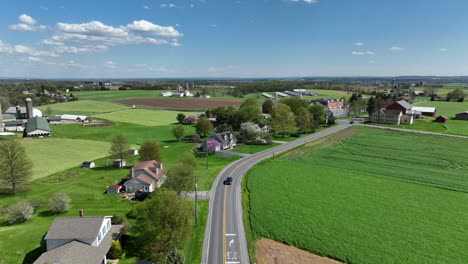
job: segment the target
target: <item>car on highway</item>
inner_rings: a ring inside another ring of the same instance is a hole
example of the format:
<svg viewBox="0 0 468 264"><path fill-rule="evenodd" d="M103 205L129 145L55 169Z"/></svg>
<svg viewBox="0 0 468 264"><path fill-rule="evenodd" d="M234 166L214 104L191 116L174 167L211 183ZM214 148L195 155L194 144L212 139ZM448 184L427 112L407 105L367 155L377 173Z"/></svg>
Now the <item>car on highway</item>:
<svg viewBox="0 0 468 264"><path fill-rule="evenodd" d="M349 124L354 124L356 122L352 120L352 121L349 122Z"/></svg>
<svg viewBox="0 0 468 264"><path fill-rule="evenodd" d="M231 185L232 181L232 177L228 177L223 181L224 185Z"/></svg>

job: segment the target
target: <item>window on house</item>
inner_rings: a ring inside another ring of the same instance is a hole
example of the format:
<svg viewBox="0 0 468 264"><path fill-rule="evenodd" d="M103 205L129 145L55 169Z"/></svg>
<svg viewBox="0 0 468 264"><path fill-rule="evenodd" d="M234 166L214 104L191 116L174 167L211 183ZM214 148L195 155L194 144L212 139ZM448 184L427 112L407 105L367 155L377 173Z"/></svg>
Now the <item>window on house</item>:
<svg viewBox="0 0 468 264"><path fill-rule="evenodd" d="M111 223L111 221L108 221L107 224L107 228L110 229Z"/></svg>
<svg viewBox="0 0 468 264"><path fill-rule="evenodd" d="M99 232L98 235L98 244L102 239L101 232Z"/></svg>

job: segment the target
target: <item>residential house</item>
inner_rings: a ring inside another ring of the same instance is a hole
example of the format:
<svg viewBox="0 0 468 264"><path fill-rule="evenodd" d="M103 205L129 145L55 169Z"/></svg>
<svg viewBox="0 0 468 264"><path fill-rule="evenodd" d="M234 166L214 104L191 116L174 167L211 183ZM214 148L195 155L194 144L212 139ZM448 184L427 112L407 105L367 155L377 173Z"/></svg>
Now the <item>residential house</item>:
<svg viewBox="0 0 468 264"><path fill-rule="evenodd" d="M95 163L92 161L84 161L82 164L81 168L93 168L95 167Z"/></svg>
<svg viewBox="0 0 468 264"><path fill-rule="evenodd" d="M6 114L12 115L16 117L16 119L28 119L27 107L23 107L17 106L15 107L10 107L5 111L5 115ZM32 108L32 117L42 117L42 111L36 108Z"/></svg>
<svg viewBox="0 0 468 264"><path fill-rule="evenodd" d="M111 217L100 216L94 217L87 217L81 216L79 217L59 217L55 219L52 225L49 229L44 239L46 244L47 252L43 253L33 264L55 263L66 264L106 264L107 260L106 256L110 249L113 241L119 238L123 225L111 225ZM82 210L79 214L82 215Z"/></svg>
<svg viewBox="0 0 468 264"><path fill-rule="evenodd" d="M26 137L35 137L50 136L51 134L51 130L48 122L46 118L44 117L36 117L32 118L29 118L27 122L25 130L23 132L23 136Z"/></svg>
<svg viewBox="0 0 468 264"><path fill-rule="evenodd" d="M153 192L157 188L161 187L164 182L165 178L165 171L161 162L153 160L141 162L136 165L130 169L130 180L126 181L124 184L127 193L134 193L138 191L145 192Z"/></svg>
<svg viewBox="0 0 468 264"><path fill-rule="evenodd" d="M411 111L420 112L422 116L436 117L436 108L434 107L421 107L413 106L411 109Z"/></svg>
<svg viewBox="0 0 468 264"><path fill-rule="evenodd" d="M455 116L455 119L458 120L468 120L468 111L464 111L464 112L457 113Z"/></svg>
<svg viewBox="0 0 468 264"><path fill-rule="evenodd" d="M404 114L405 114L413 108L413 105L409 104L408 102L404 100L400 100L386 107L387 110L395 110L403 112L401 113Z"/></svg>
<svg viewBox="0 0 468 264"><path fill-rule="evenodd" d="M413 116L411 115L405 115L399 110L395 110L380 109L380 110L375 112L370 115L370 121L374 123L392 124L396 125L403 124L413 124Z"/></svg>
<svg viewBox="0 0 468 264"><path fill-rule="evenodd" d="M439 123L444 123L448 122L449 118L447 116L441 115L439 116L434 120Z"/></svg>
<svg viewBox="0 0 468 264"><path fill-rule="evenodd" d="M328 110L328 112L333 114L334 117L345 117L349 115L349 110L345 105L344 100L331 98L320 98L322 99L312 100L310 104L311 105L313 105L320 104L324 106L325 110Z"/></svg>
<svg viewBox="0 0 468 264"><path fill-rule="evenodd" d="M225 132L221 133L216 133L211 135L210 138L210 139L214 139L221 143L221 149L225 150L226 149L231 149L235 147L236 145L236 139L234 135L230 132Z"/></svg>

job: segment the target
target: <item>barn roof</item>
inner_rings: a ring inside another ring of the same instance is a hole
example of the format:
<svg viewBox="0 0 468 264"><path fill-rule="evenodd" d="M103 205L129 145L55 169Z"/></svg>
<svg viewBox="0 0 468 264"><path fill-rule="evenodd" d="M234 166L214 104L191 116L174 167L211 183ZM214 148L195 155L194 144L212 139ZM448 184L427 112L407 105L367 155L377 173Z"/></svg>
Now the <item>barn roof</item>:
<svg viewBox="0 0 468 264"><path fill-rule="evenodd" d="M405 108L406 109L411 109L413 106L411 104L404 100L399 100L401 101L397 101L397 105L398 104Z"/></svg>
<svg viewBox="0 0 468 264"><path fill-rule="evenodd" d="M421 107L415 106L411 108L411 110L421 112L428 112L432 113L436 112L436 108L434 107Z"/></svg>
<svg viewBox="0 0 468 264"><path fill-rule="evenodd" d="M42 117L33 117L35 118L30 118L28 119L25 131L26 135L27 134L36 130L42 130L46 131L51 132L51 130L46 118Z"/></svg>

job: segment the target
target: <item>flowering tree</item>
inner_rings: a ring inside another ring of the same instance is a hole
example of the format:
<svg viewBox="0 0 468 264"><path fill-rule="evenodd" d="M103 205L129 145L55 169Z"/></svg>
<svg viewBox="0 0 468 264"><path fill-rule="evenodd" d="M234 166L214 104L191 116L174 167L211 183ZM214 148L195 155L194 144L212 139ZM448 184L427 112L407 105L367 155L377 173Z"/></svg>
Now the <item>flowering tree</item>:
<svg viewBox="0 0 468 264"><path fill-rule="evenodd" d="M195 123L197 121L197 117L194 115L190 115L184 119L183 124L186 124L187 125Z"/></svg>
<svg viewBox="0 0 468 264"><path fill-rule="evenodd" d="M199 142L200 140L200 135L196 134L192 136L191 139L193 142Z"/></svg>
<svg viewBox="0 0 468 264"><path fill-rule="evenodd" d="M219 149L221 149L221 143L216 140L212 139L207 141L207 146L208 152L214 152Z"/></svg>

